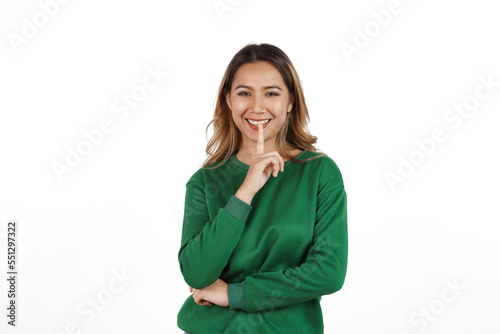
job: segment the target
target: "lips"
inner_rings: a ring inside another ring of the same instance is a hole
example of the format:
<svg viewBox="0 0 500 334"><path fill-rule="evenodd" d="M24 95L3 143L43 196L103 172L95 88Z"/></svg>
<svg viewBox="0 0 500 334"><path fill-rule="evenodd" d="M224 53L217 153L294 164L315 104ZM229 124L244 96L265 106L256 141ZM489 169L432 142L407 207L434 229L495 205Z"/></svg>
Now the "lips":
<svg viewBox="0 0 500 334"><path fill-rule="evenodd" d="M270 120L266 123L263 123L262 126L264 130L271 121L271 119L256 119L248 118L247 117L246 122L252 130L258 130L258 125L250 123L249 120L256 121Z"/></svg>

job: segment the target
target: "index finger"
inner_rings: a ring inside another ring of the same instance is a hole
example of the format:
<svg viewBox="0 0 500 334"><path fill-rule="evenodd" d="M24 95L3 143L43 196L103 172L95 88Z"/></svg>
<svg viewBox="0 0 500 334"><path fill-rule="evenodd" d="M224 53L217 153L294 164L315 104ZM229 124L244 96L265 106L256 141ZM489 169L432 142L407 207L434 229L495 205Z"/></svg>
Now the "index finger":
<svg viewBox="0 0 500 334"><path fill-rule="evenodd" d="M264 153L264 140L263 127L261 123L259 123L257 124L258 128L258 137L257 141L256 154L260 154Z"/></svg>

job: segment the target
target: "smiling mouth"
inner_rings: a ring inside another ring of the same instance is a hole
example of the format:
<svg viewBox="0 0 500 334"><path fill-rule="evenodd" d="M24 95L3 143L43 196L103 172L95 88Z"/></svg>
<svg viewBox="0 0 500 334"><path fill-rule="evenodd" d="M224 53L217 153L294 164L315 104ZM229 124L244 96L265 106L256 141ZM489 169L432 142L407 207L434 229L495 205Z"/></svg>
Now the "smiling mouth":
<svg viewBox="0 0 500 334"><path fill-rule="evenodd" d="M270 121L270 119L269 119L258 121L247 119L246 119L248 123L253 124L251 125L256 125L260 123L261 124L263 125L269 123Z"/></svg>

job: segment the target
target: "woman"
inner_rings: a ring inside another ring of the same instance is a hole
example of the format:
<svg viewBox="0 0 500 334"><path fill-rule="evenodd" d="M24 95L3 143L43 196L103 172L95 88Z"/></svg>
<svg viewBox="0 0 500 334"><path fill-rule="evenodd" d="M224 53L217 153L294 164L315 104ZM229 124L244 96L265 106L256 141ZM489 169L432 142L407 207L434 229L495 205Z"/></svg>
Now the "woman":
<svg viewBox="0 0 500 334"><path fill-rule="evenodd" d="M285 52L270 44L249 44L237 53L231 61L221 82L213 120L214 134L207 146L208 158L200 169L192 175L186 185L185 209L181 245L178 255L181 272L193 295L187 298L178 314L177 325L189 334L226 333L323 333L323 319L320 304L321 296L334 293L343 287L347 266L347 198L340 169L331 158L315 149L316 138L305 131L309 117L299 77Z"/></svg>

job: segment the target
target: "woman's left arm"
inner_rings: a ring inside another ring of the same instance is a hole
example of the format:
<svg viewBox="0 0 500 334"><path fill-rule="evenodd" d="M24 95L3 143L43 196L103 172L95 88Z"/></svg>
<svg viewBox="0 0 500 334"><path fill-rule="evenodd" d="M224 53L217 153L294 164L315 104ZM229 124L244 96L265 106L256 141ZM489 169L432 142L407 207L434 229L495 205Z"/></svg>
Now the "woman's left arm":
<svg viewBox="0 0 500 334"><path fill-rule="evenodd" d="M347 269L348 241L347 220L347 197L344 187L341 186L322 194L318 197L317 218L314 233L314 241L304 262L297 267L271 272L260 272L247 276L243 282L236 284L229 284L228 291L230 308L241 309L248 312L267 311L282 308L335 292L341 289L344 283Z"/></svg>

